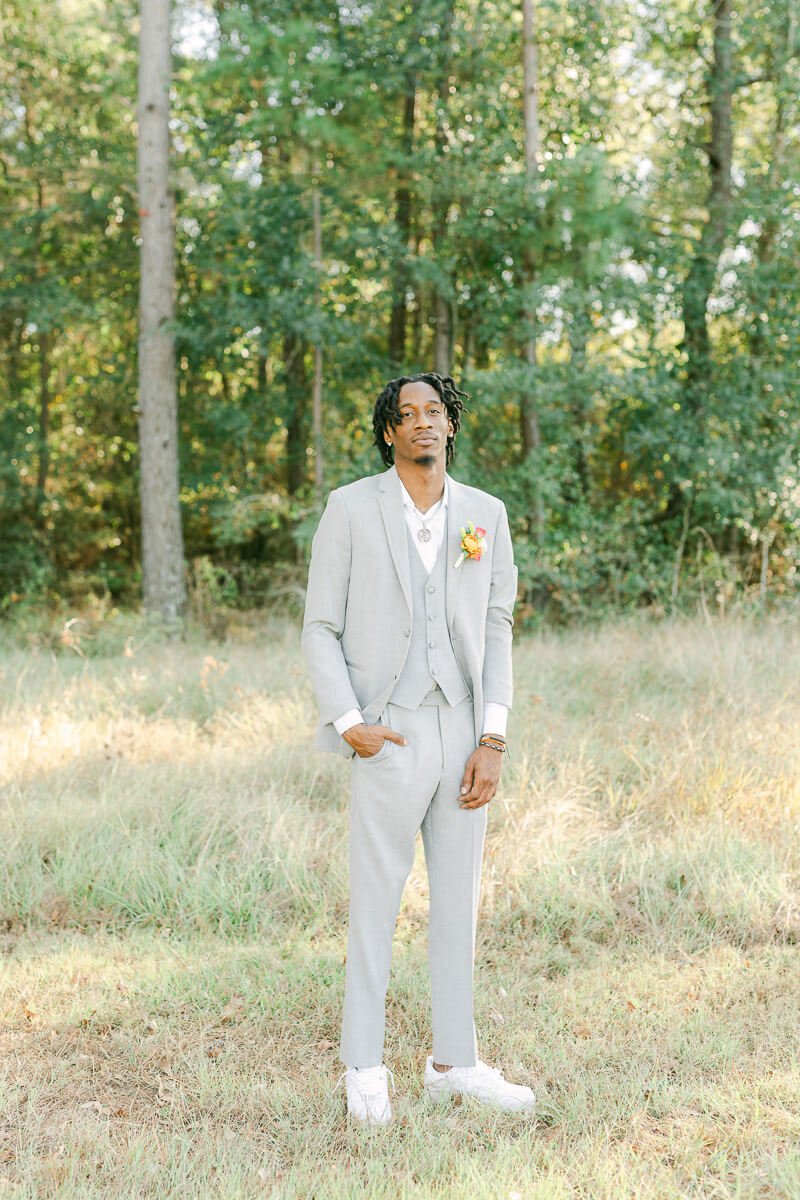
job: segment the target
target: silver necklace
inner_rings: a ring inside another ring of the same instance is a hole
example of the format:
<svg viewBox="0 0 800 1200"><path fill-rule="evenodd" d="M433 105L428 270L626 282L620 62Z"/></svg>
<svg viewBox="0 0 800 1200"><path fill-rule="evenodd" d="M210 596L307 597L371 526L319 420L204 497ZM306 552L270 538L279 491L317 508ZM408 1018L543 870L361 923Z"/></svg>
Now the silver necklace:
<svg viewBox="0 0 800 1200"><path fill-rule="evenodd" d="M413 510L418 519L421 523L421 527L416 534L418 540L423 543L429 542L433 536L428 526L428 521L433 519L432 516L422 516L415 505Z"/></svg>

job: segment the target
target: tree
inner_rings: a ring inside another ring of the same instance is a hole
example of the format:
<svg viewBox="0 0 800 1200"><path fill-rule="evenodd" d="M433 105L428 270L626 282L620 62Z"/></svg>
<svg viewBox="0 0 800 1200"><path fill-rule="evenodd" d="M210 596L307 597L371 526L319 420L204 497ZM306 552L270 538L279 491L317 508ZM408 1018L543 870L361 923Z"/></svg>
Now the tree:
<svg viewBox="0 0 800 1200"><path fill-rule="evenodd" d="M683 297L684 343L687 358L688 400L696 413L700 408L710 373L711 349L707 318L708 302L712 292L720 256L728 234L731 208L731 177L733 146L732 100L734 85L734 69L732 39L732 0L712 0L713 18L713 62L710 69L708 83L710 110L710 139L707 149L709 169L707 204L708 218L704 223L686 279Z"/></svg>
<svg viewBox="0 0 800 1200"><path fill-rule="evenodd" d="M169 176L169 83L171 71L170 0L142 0L140 37L138 167L141 234L140 331L139 342L139 423L143 598L145 610L153 617L172 623L182 617L185 601L182 527L179 500L177 406L173 325L175 310L174 222Z"/></svg>
<svg viewBox="0 0 800 1200"><path fill-rule="evenodd" d="M277 564L297 562L313 520L321 385L325 381L325 487L375 469L369 417L373 398L387 374L426 364L454 370L472 396L455 467L466 483L496 479L514 527L521 582L529 598L563 615L631 603L684 604L713 558L715 581L772 593L800 576L800 411L795 378L800 342L797 272L800 66L795 0L709 0L699 9L674 0L538 0L500 7L477 0L402 0L398 6L343 6L335 0L182 0L175 8L170 113L175 210L175 309L160 308L154 337L175 333L166 364L178 387L183 537L188 559L206 555L233 598L262 603ZM4 0L0 92L0 490L0 609L28 596L70 604L92 592L126 603L139 589L140 506L136 494L136 355L140 206L146 239L171 201L137 202L135 144L138 0ZM177 516L174 417L166 437L173 511ZM538 440L520 419L523 406L538 419ZM202 34L184 32L202 6ZM162 150L166 162L166 98L162 91Z"/></svg>
<svg viewBox="0 0 800 1200"><path fill-rule="evenodd" d="M388 353L392 368L403 370L405 357L407 313L407 294L409 279L407 258L411 236L413 209L413 199L410 174L414 142L417 84L415 69L413 65L408 68L404 78L404 87L400 97L402 114L400 162L398 168L398 182L395 195L395 213L394 217L400 251L392 284L392 304L390 317Z"/></svg>
<svg viewBox="0 0 800 1200"><path fill-rule="evenodd" d="M135 444L135 293L138 276L135 210L135 131L136 49L129 28L133 14L129 0L105 7L99 20L97 6L82 0L67 5L9 0L3 5L0 110L5 114L0 134L0 462L0 596L58 594L66 587L121 597L127 591L138 556L138 516L131 465Z"/></svg>
<svg viewBox="0 0 800 1200"><path fill-rule="evenodd" d="M523 101L526 191L533 211L537 179L539 152L539 95L535 0L523 0ZM528 293L527 310L524 317L525 333L525 359L528 368L520 401L520 422L523 453L534 476L540 466L538 460L541 441L536 395L536 308L532 294L534 283L534 267L529 249L525 255L525 286ZM542 535L545 515L538 478L533 478L533 504L528 526L534 539L538 542Z"/></svg>

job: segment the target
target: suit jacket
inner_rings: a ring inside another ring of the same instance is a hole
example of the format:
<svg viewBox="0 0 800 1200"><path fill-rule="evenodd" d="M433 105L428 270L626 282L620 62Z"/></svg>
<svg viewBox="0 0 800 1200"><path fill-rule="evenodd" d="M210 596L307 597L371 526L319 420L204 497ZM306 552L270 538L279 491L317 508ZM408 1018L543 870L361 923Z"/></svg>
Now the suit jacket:
<svg viewBox="0 0 800 1200"><path fill-rule="evenodd" d="M332 722L354 707L360 709L367 724L375 723L390 699L410 646L412 599L409 548L399 477L394 466L380 475L368 477L332 491L313 540L302 639L302 644L320 710L320 719L315 746L350 758L354 751L335 730ZM453 649L474 701L476 740L481 735L484 701L512 706L511 638L517 578L505 506L498 498L449 478L446 543L444 550L447 556L446 616ZM480 561L467 559L454 568L460 553L461 531L470 521L486 530L486 550Z"/></svg>

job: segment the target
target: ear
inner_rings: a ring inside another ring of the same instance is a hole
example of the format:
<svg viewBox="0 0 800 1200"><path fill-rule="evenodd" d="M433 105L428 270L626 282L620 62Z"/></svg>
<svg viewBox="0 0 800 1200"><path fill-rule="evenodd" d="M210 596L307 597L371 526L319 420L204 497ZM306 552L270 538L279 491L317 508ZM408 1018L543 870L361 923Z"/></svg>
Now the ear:
<svg viewBox="0 0 800 1200"><path fill-rule="evenodd" d="M387 445L392 445L392 443L391 439L386 431L384 429L384 438Z"/></svg>

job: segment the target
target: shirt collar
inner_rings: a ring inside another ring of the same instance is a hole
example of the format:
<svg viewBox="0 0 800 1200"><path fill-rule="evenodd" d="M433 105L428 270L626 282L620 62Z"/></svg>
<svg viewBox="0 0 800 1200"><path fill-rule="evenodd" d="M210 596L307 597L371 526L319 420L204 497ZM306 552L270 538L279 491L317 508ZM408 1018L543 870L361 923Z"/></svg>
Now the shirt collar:
<svg viewBox="0 0 800 1200"><path fill-rule="evenodd" d="M442 510L446 509L448 501L449 483L448 475L445 475L445 479L442 498L431 507L426 514L419 514L425 516L426 520L435 516ZM418 512L412 498L405 487L398 475L401 489L401 494L404 507L411 511Z"/></svg>

